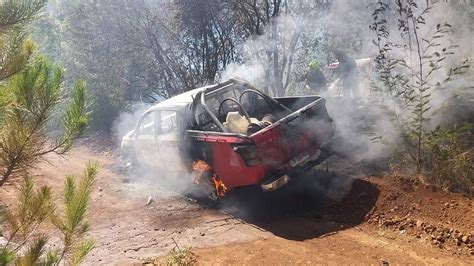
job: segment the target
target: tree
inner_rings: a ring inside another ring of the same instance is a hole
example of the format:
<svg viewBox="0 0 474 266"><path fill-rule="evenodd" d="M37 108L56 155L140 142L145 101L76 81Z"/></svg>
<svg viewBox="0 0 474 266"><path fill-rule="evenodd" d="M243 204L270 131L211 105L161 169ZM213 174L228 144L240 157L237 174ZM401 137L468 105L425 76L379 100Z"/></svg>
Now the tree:
<svg viewBox="0 0 474 266"><path fill-rule="evenodd" d="M216 76L231 62L237 60L236 47L240 40L238 34L239 24L232 19L235 11L231 1L198 1L182 0L180 1L175 1L175 10L176 8L175 20L178 22L175 31L179 34L182 45L186 53L199 69L198 74L201 78L201 82L212 83L216 81ZM184 29L179 33L178 29Z"/></svg>
<svg viewBox="0 0 474 266"><path fill-rule="evenodd" d="M331 1L292 1L270 0L251 1L249 0L241 0L234 3L238 14L236 18L242 25L244 33L248 34L245 45L246 49L242 51L244 60L251 61L255 61L264 66L265 70L265 83L267 92L271 92L273 95L280 96L284 95L294 79L294 64L299 52L303 52L305 43L301 41L303 36L309 37L311 31L316 30L310 26L310 22L315 21L326 11L331 7ZM305 65L310 60L306 60Z"/></svg>
<svg viewBox="0 0 474 266"><path fill-rule="evenodd" d="M24 26L34 18L36 14L45 4L46 0L17 1L15 0L7 0L0 3L0 51L1 55L0 62L0 81L4 80L9 77L22 70L33 52L34 46L32 42L27 40L27 36L24 31Z"/></svg>
<svg viewBox="0 0 474 266"><path fill-rule="evenodd" d="M201 1L200 4L193 1L173 1L168 3L149 1L112 1L61 1L50 4L51 14L36 25L36 37L43 43L59 38L58 44L61 49L49 45L44 51L58 59L69 71L67 82L80 76L86 80L89 88L89 94L92 100L92 114L91 127L97 130L108 132L113 128L114 119L123 111L134 107L130 104L139 101L152 102L169 97L204 84L215 82L219 73L236 57L235 50L237 38L232 21L226 18L232 16L232 10L226 1ZM54 27L58 30L51 30L50 26Z"/></svg>
<svg viewBox="0 0 474 266"><path fill-rule="evenodd" d="M93 247L93 242L82 239L89 226L83 219L97 171L97 164L88 164L82 180L77 185L73 176L68 176L65 188L65 215L58 213L53 202L51 189L47 187L36 189L32 179L28 177L27 171L30 166L45 155L52 152L63 154L71 148L73 140L83 132L89 119L85 109L85 82L78 81L69 93L70 103L66 105L64 101L66 94L63 84L63 69L39 55L31 59L35 52L35 44L27 38L25 27L46 3L42 0L8 0L0 2L0 50L2 54L0 65L0 135L0 186L4 185L14 173L19 173L23 178L19 190L18 204L15 208L0 208L0 221L8 242L0 248L0 265L14 263L19 265L58 264L67 259L69 264L79 264ZM50 250L46 253L47 236L36 232L37 228L50 217L63 235L63 250ZM51 132L51 128L57 128L59 123L60 128L55 132ZM53 120L59 120L56 126ZM61 113L59 109L66 110Z"/></svg>
<svg viewBox="0 0 474 266"><path fill-rule="evenodd" d="M0 67L0 73L3 78L0 82L0 124L2 124L0 131L0 186L3 186L13 173L20 171L25 172L34 163L45 155L52 152L63 154L71 148L73 140L81 135L87 125L88 117L85 106L85 83L78 81L69 95L71 99L69 104L64 106L65 89L62 85L63 79L63 72L60 67L49 62L45 57L37 56L32 62L30 58L34 52L34 44L26 38L24 27L26 22L30 21L43 5L45 1L17 1L11 0L0 4L0 24L2 44L2 52L5 59ZM52 135L49 129L54 118L58 118L60 128ZM59 108L66 110L63 114L59 115Z"/></svg>
<svg viewBox="0 0 474 266"><path fill-rule="evenodd" d="M169 34L163 26L156 2L136 1L60 1L51 5L51 14L41 23L37 24L35 36L42 42L57 37L43 34L52 32L47 26L52 25L56 26L60 41L61 53L56 49L45 49L44 53L49 53L56 58L70 70L67 79L68 83L80 76L86 80L89 88L89 95L92 101L92 112L91 127L110 134L115 119L121 112L129 109L132 102L143 101L149 102L174 95L196 85L189 80L190 72L184 71L181 54L175 46L167 43Z"/></svg>
<svg viewBox="0 0 474 266"><path fill-rule="evenodd" d="M119 14L118 1L59 1L53 8L56 14L48 18L55 25L60 25L58 32L61 43L61 48L63 52L58 59L69 71L67 79L68 84L80 77L86 81L88 86L88 95L91 101L91 127L105 132L110 132L114 120L120 112L127 109L126 95L128 82L127 77L127 67L130 56L134 53L117 41L118 24L117 23ZM58 56L54 51L53 55Z"/></svg>
<svg viewBox="0 0 474 266"><path fill-rule="evenodd" d="M18 189L19 194L16 206L11 208L0 208L0 221L4 229L7 242L0 250L0 265L5 265L13 262L18 265L58 265L65 261L69 265L79 265L94 247L94 241L85 238L85 234L88 230L89 226L85 218L92 189L97 173L98 166L94 163L88 163L81 179L77 183L77 178L73 176L67 176L64 188L64 201L60 213L52 199L52 190L44 185L38 189L31 178L25 178ZM37 232L39 226L45 224L49 219L62 237L63 246L58 249L47 247L48 239L46 235Z"/></svg>
<svg viewBox="0 0 474 266"><path fill-rule="evenodd" d="M435 117L440 114L439 110L446 107L446 103L460 101L450 97L460 91L466 91L472 87L456 80L460 80L470 66L469 59L459 62L455 56L458 47L449 38L452 26L446 22L439 23L430 16L435 6L429 2L420 5L414 0L399 0L392 4L388 4L383 1L379 1L372 15L374 20L371 29L377 34L374 43L378 49L378 54L375 60L380 82L377 88L382 92L382 100L388 96L391 102L390 107L392 120L400 131L401 142L399 146L401 154L408 154L408 158L414 163L416 171L419 175L423 170L429 170L435 182L447 187L454 186L463 186L465 191L472 192L474 181L471 174L472 160L469 155L470 149L463 139L468 138L470 126L450 125L448 129L444 125L436 123ZM394 29L390 27L390 19L395 19L398 26ZM401 39L392 38L394 31ZM435 100L442 99L441 104L436 104Z"/></svg>

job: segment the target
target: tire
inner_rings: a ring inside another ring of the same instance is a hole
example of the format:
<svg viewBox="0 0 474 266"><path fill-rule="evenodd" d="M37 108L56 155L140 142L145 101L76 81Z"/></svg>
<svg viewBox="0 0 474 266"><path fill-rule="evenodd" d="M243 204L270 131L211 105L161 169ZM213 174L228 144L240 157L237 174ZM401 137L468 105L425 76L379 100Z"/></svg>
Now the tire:
<svg viewBox="0 0 474 266"><path fill-rule="evenodd" d="M192 171L190 180L191 179L194 184L194 188L190 192L191 196L195 198L200 202L211 208L217 208L222 198L218 196L216 189L212 180L212 177L215 173L212 171L204 171L199 178L199 171ZM197 178L200 182L195 182Z"/></svg>
<svg viewBox="0 0 474 266"><path fill-rule="evenodd" d="M143 166L139 161L136 154L133 150L129 150L121 155L122 159L122 164L124 165L125 171L129 173L127 177L124 178L126 179L130 179L134 177L142 175L144 171Z"/></svg>

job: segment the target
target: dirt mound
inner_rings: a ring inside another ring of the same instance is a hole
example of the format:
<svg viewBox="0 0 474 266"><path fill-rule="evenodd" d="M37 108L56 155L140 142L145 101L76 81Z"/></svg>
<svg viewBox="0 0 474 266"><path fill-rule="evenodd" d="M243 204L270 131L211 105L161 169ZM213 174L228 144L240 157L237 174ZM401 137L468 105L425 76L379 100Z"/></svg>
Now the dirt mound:
<svg viewBox="0 0 474 266"><path fill-rule="evenodd" d="M377 175L367 175L368 168L358 163L334 157L331 162L333 170L338 172L337 178L346 175L357 176L346 195L340 200L336 200L320 209L318 213L328 220L346 224L361 224L365 222L373 226L386 228L424 241L434 246L451 252L455 254L463 254L474 255L474 210L472 200L459 194L447 192L421 182L417 178L405 173L395 172L388 172Z"/></svg>
<svg viewBox="0 0 474 266"><path fill-rule="evenodd" d="M380 195L373 210L368 217L368 223L381 227L386 227L404 234L412 235L417 238L423 239L442 249L445 249L454 253L462 253L474 255L474 213L471 199L464 197L460 195L438 190L438 189L429 185L425 185L413 178L408 177L399 173L391 173L380 177L369 177L368 180L380 188Z"/></svg>

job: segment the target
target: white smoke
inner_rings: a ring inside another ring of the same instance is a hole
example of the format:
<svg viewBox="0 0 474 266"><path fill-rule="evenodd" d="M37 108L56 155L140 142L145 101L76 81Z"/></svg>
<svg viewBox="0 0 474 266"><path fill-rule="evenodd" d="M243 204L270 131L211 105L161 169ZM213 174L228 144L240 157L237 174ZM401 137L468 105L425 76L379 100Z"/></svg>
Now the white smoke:
<svg viewBox="0 0 474 266"><path fill-rule="evenodd" d="M344 51L353 59L371 58L371 71L375 70L373 61L378 52L372 41L376 35L368 28L372 22L372 13L378 1L332 1L331 7L328 11L318 12L311 10L289 13L282 15L266 28L262 35L251 38L240 47L243 58L242 64L233 64L221 75L224 79L230 77L242 77L251 81L261 88L269 87L270 94L272 83L268 84L269 79L274 79L275 64L266 57L266 53L277 50L281 56L280 61L291 52L291 41L296 32L301 33L294 50L293 64L291 69L286 65L282 71L284 84L289 79L287 93L299 95L309 93L303 89L304 85L296 80L307 71L309 62L315 60L322 66L335 61L333 53L337 49ZM395 147L400 141L400 132L394 125L388 110L394 110L402 115L411 111L401 106L394 106L393 102L387 99L374 101L373 82L377 82L375 73L371 73L360 86L360 90L363 97L362 101L348 103L338 99L336 90L330 90L326 96L329 113L336 121L339 133L347 142L347 153L354 152L355 158L365 160L385 158L390 155L386 142ZM452 32L440 40L442 45L453 44L460 45L455 50L456 55L447 59L443 70L431 80L433 84L445 78L444 73L464 59L472 57L472 26L464 22L469 16L468 12L461 12L463 4L440 1L425 15L426 24L419 28L420 37L428 36L433 33L438 23L449 22L452 26ZM459 93L459 88L473 83L473 74L458 77L443 90L433 90L430 100L431 111L439 110L445 103L447 99ZM396 11L393 5L391 10L387 11L388 28L391 33L389 42L403 43L398 30ZM392 48L390 54L394 57L404 59L410 64L416 59L414 54L410 54L406 46ZM447 112L431 113L432 118L432 128L447 116ZM424 0L419 2L419 12L425 4ZM382 137L383 143L373 140L377 137ZM277 33L273 32L273 27L277 29ZM457 116L449 112L449 116ZM356 151L351 149L358 147ZM365 131L361 131L361 126Z"/></svg>
<svg viewBox="0 0 474 266"><path fill-rule="evenodd" d="M248 82L257 86L264 80L264 68L261 63L251 62L252 63L241 64L237 63L233 63L227 66L226 71L221 75L220 82L223 82L232 78L244 80Z"/></svg>
<svg viewBox="0 0 474 266"><path fill-rule="evenodd" d="M289 59L292 52L292 62L287 61L281 72L283 76L283 83L289 82L287 92L297 94L305 84L296 80L308 70L308 63L312 60L316 60L320 67L336 61L333 54L335 49L343 50L353 59L370 58L372 61L377 53L376 47L371 43L375 36L369 29L375 1L346 1L338 0L333 2L331 9L323 12L291 13L282 15L272 22L276 30L269 24L262 35L252 37L239 47L242 61L229 64L224 72L219 74L219 81L224 81L230 78L238 78L246 80L261 89L268 88L270 93L273 91L269 82L274 79L275 65L267 56L267 52L279 51L280 63L283 58ZM391 121L387 111L393 108L392 101L372 102L373 94L370 82L364 82L359 85L363 100L358 102L349 99L341 100L335 91L329 91L327 98L327 106L330 116L334 118L338 129L338 134L343 140L339 145L340 152L356 160L378 160L390 156L389 148L386 144L374 141L374 137L380 136L386 142L396 146L400 141L400 132ZM457 17L452 14L457 14L448 3L438 3L428 16L427 24L433 25L446 21L450 22L455 30L450 37L460 46L457 50L456 59L472 57L472 50L470 42L472 29L464 23L465 16ZM431 98L432 110L439 109L448 97L452 96L461 85L472 84L472 74L466 77L458 79L445 90L434 92ZM136 112L122 115L116 123L117 136L121 137L128 131L133 129L143 109ZM396 23L390 23L390 30L395 30L390 37L393 42L400 42L399 37L396 33ZM147 182L159 182L155 177L157 172L149 172L145 174ZM392 55L402 57L407 55L405 48L398 51L392 51ZM299 34L297 44L292 49L292 43L295 33ZM398 106L397 112L408 112ZM435 117L434 122L441 119ZM424 35L429 32L419 32ZM406 58L409 63L411 58ZM428 31L433 29L426 27ZM145 188L151 187L145 184Z"/></svg>

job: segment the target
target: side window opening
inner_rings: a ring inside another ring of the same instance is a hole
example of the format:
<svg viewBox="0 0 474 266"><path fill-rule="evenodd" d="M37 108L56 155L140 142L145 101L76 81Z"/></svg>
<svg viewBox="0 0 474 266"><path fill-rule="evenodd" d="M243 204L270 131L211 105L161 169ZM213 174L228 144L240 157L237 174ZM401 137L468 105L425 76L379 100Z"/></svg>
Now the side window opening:
<svg viewBox="0 0 474 266"><path fill-rule="evenodd" d="M157 124L158 126L157 135L170 133L175 132L177 128L176 117L176 111L161 111L157 117L159 122Z"/></svg>
<svg viewBox="0 0 474 266"><path fill-rule="evenodd" d="M149 112L145 114L144 115L140 120L138 128L138 135L154 135L156 130L155 125L155 116L157 112Z"/></svg>

